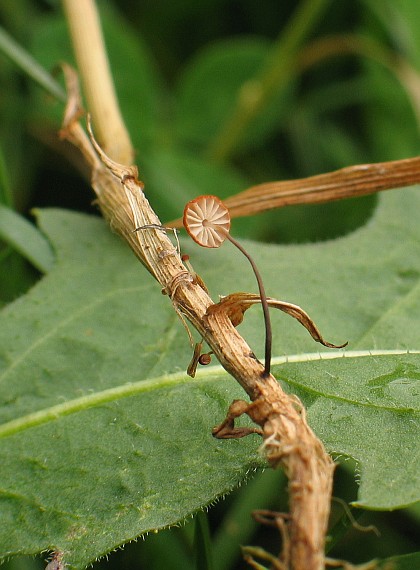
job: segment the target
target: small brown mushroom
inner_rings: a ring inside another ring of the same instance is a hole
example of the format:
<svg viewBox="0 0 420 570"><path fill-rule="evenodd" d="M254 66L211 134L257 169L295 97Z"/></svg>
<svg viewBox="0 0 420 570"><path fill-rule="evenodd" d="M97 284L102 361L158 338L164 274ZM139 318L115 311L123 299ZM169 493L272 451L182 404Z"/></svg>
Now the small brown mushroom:
<svg viewBox="0 0 420 570"><path fill-rule="evenodd" d="M271 355L272 335L268 304L262 280L254 261L246 251L229 233L230 227L230 215L228 210L218 197L211 195L204 195L196 198L187 203L184 210L183 223L186 230L192 239L201 246L209 248L217 248L227 239L241 251L247 258L251 265L257 280L264 315L266 339L265 340L265 360L264 375L269 375L271 366Z"/></svg>
<svg viewBox="0 0 420 570"><path fill-rule="evenodd" d="M209 248L216 248L220 246L226 238L226 234L230 229L230 216L228 210L216 196L208 195L204 195L189 201L184 210L183 223L188 233L193 240L201 246Z"/></svg>

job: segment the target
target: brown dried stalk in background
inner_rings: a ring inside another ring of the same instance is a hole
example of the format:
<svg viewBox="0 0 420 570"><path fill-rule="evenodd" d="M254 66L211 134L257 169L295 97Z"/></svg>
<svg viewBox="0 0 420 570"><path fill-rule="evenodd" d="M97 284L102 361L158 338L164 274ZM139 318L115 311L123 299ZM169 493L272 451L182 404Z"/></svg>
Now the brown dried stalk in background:
<svg viewBox="0 0 420 570"><path fill-rule="evenodd" d="M232 217L248 216L267 210L292 205L321 203L371 194L380 191L408 186L420 182L420 156L409 159L351 166L332 172L296 180L270 182L254 186L223 201L229 209Z"/></svg>
<svg viewBox="0 0 420 570"><path fill-rule="evenodd" d="M420 182L420 157L399 160L351 166L328 173L309 177L301 179L269 182L253 186L222 201L228 208L232 218L254 215L269 210L282 207L301 204L317 204L366 195L389 189L399 188L409 186ZM182 227L182 219L168 223L168 227Z"/></svg>

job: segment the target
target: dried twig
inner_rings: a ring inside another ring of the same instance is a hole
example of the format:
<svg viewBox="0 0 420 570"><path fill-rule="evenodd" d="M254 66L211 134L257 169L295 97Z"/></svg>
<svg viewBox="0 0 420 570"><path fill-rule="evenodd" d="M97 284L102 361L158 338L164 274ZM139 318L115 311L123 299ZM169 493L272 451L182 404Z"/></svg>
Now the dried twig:
<svg viewBox="0 0 420 570"><path fill-rule="evenodd" d="M64 553L60 551L54 551L51 558L45 569L46 570L63 570L65 569L65 565L63 561Z"/></svg>
<svg viewBox="0 0 420 570"><path fill-rule="evenodd" d="M307 424L304 409L296 397L285 394L273 375L264 375L264 368L233 324L228 310L210 310L214 305L200 279L186 267L165 232L161 232L161 224L146 198L135 166L130 166L130 144L119 147L112 144L115 133L109 125L109 116L95 111L95 125L112 160L91 137L91 142L78 122L79 111L76 83L71 79L72 91L63 129L61 134L79 148L91 168L92 183L100 209L114 231L124 238L135 254L168 295L177 311L187 318L196 329L226 370L238 381L252 402L236 401L230 407L225 421L212 432L218 438L245 436L234 424L236 418L244 412L258 425L253 431L262 435L268 461L274 467L283 466L289 480L290 514L287 520L287 528L282 526L282 534L287 537L277 567L289 570L320 570L324 568L324 546L329 514L334 464L321 443ZM73 38L77 38L77 54L79 62L90 56L89 66L81 65L83 80L89 84L88 101L98 109L117 104L111 90L102 90L103 74L107 75L107 65L95 65L95 58L103 48L98 28L98 17L92 17L88 28L82 24L84 10L94 10L93 0L64 0ZM92 38L96 38L97 45L84 48ZM67 79L72 78L70 70L65 68ZM148 225L148 231L134 231ZM112 117L118 116L114 109ZM104 96L106 101L97 101Z"/></svg>
<svg viewBox="0 0 420 570"><path fill-rule="evenodd" d="M73 46L77 58L79 70L83 78L84 88L90 111L97 129L97 133L102 146L109 156L125 164L131 164L134 155L129 135L124 123L119 109L105 48L98 13L93 0L63 0L63 4L71 34Z"/></svg>
<svg viewBox="0 0 420 570"><path fill-rule="evenodd" d="M265 376L263 366L232 323L228 311L209 311L214 304L199 282L187 269L166 234L159 229L161 223L150 206L143 191L143 184L137 180L137 168L120 165L109 159L95 143L89 147L87 137L79 123L67 120L67 124L61 133L83 152L92 168L92 183L100 208L114 230L123 237L143 264L159 283L177 308L192 324L210 347L223 366L240 384L252 400L251 404L244 402L229 410L228 418L213 432L216 437L238 437L233 421L242 413L247 413L260 428L268 460L273 467L284 466L289 479L291 517L288 524L290 551L287 557L291 561L290 568L297 570L321 570L324 566L324 544L328 521L334 464L308 425L300 407L296 409L296 399L285 394L273 376ZM137 227L152 225L149 231L135 232ZM95 158L95 149L99 158Z"/></svg>
<svg viewBox="0 0 420 570"><path fill-rule="evenodd" d="M232 218L254 215L266 211L287 206L302 204L317 204L366 195L389 189L393 189L412 185L420 182L420 157L399 160L351 166L331 172L301 179L269 182L253 186L223 201L228 208ZM176 228L182 227L182 219L180 218L165 225Z"/></svg>

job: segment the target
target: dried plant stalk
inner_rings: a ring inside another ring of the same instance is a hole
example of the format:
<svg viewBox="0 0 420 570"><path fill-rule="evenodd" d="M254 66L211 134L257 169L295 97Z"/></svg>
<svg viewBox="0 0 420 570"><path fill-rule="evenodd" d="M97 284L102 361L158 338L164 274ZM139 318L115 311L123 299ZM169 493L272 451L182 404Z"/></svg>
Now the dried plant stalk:
<svg viewBox="0 0 420 570"><path fill-rule="evenodd" d="M63 4L70 30L80 72L83 76L85 93L97 130L99 140L109 156L126 164L131 164L134 155L129 135L121 116L111 75L98 15L95 4L92 0L63 0Z"/></svg>
<svg viewBox="0 0 420 570"><path fill-rule="evenodd" d="M225 205L229 208L232 217L246 216L271 209L290 205L323 203L348 198L370 194L383 190L411 185L420 182L420 157L401 160L352 166L328 173L297 180L264 183L250 188L224 201Z"/></svg>
<svg viewBox="0 0 420 570"><path fill-rule="evenodd" d="M120 165L109 159L97 145L92 146L79 123L71 120L71 115L67 114L62 134L80 149L92 168L92 184L101 210L113 229L125 239L138 258L160 284L175 306L192 324L210 347L223 366L239 383L250 397L252 403L236 402L231 408L226 420L213 432L218 437L237 437L243 435L235 431L234 420L240 414L247 413L260 428L268 460L273 467L283 466L289 479L290 499L290 518L287 525L289 540L283 558L291 562L286 567L295 570L321 570L324 566L324 544L328 521L334 464L322 445L307 424L303 409L296 399L285 394L273 376L264 377L264 368L232 323L228 310L210 310L215 305L201 285L184 265L178 253L165 233L158 229L160 222L151 207L143 191L143 184L137 180L137 167ZM70 101L68 109L78 117L77 106ZM152 225L148 231L133 231L138 227Z"/></svg>
<svg viewBox="0 0 420 570"><path fill-rule="evenodd" d="M234 426L235 418L245 412L259 427L252 430L261 434L269 463L274 467L283 466L289 479L290 512L279 525L284 539L283 551L278 561L278 567L284 570L320 570L324 568L324 546L329 514L334 464L321 443L307 424L304 410L297 398L286 394L272 375L264 376L264 368L244 339L240 336L230 318L229 310L210 310L214 305L203 284L184 264L166 234L159 229L160 222L147 200L135 166L127 166L113 161L130 162L130 149L126 139L123 148L105 143L114 160L110 159L95 142L90 140L78 122L80 111L76 81L69 68L64 67L71 93L61 134L79 149L91 169L92 184L101 211L115 232L122 236L145 267L159 283L172 302L175 309L188 319L211 349L222 365L239 383L252 402L236 401L231 405L226 420L212 432L217 437L242 437L247 432ZM81 65L84 82L88 83L91 103L101 109L117 103L111 90L102 91L102 82L108 73L106 65L95 65L95 60L104 61L97 17L92 17L88 26L82 26L83 11L77 10L76 5L82 5L87 10L95 9L93 0L64 0L73 40L76 36L78 62L90 57L89 66ZM101 135L101 140L113 142L113 127L107 127L110 117L119 117L115 110L109 115L95 112L95 125ZM86 48L91 38L96 38L96 45ZM134 231L143 226L149 226L148 231ZM103 96L107 101L98 101Z"/></svg>
<svg viewBox="0 0 420 570"><path fill-rule="evenodd" d="M269 182L253 186L222 201L228 208L232 218L254 215L266 211L291 205L308 204L317 204L366 195L385 190L409 186L420 182L420 157L399 160L351 166L324 174L293 180ZM182 226L182 220L178 219L165 225L177 228Z"/></svg>

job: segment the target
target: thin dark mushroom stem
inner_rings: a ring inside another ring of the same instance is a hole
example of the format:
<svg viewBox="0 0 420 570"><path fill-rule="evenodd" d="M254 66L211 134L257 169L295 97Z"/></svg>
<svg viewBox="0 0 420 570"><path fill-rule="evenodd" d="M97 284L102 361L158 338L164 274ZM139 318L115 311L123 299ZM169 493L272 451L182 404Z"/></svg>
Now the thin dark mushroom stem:
<svg viewBox="0 0 420 570"><path fill-rule="evenodd" d="M254 272L258 285L264 317L265 327L265 355L264 376L269 376L271 368L272 338L272 333L271 322L269 312L269 308L266 295L265 290L261 276L254 261L250 255L237 240L232 237L229 232L225 231L226 238L242 252L246 256L250 263Z"/></svg>
<svg viewBox="0 0 420 570"><path fill-rule="evenodd" d="M265 324L265 363L263 377L270 377L272 342L272 331L268 304L263 282L255 263L252 258L242 246L229 234L230 226L230 215L228 210L217 196L211 195L204 195L196 198L187 203L184 209L183 224L188 233L193 240L201 246L211 248L217 248L223 243L226 238L241 251L249 261L256 277L259 289Z"/></svg>

